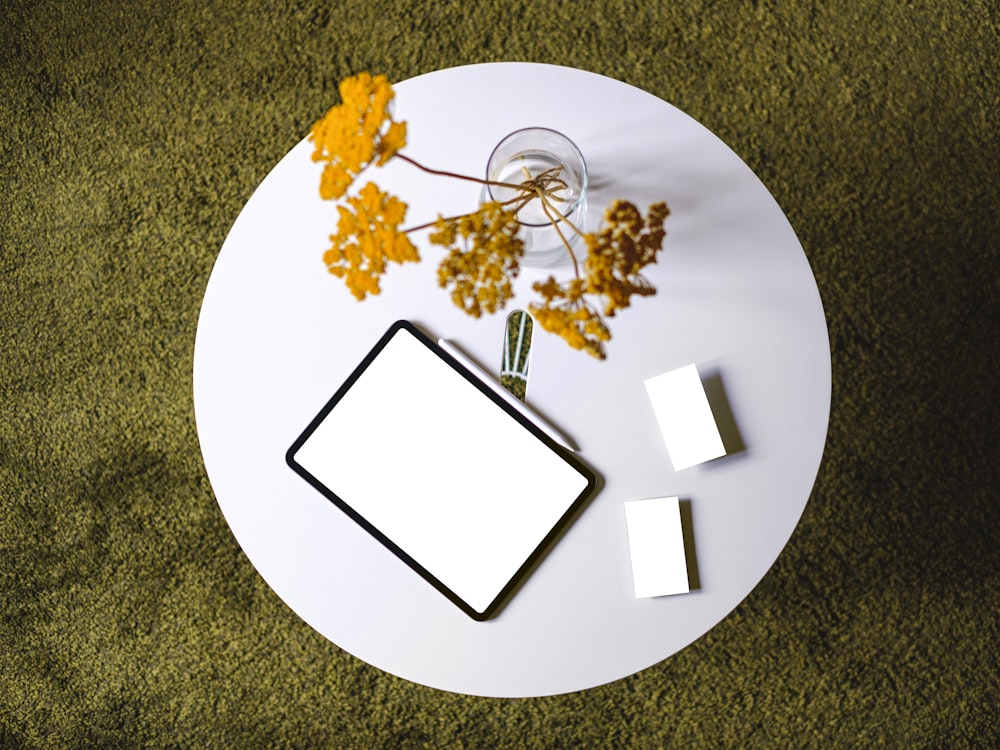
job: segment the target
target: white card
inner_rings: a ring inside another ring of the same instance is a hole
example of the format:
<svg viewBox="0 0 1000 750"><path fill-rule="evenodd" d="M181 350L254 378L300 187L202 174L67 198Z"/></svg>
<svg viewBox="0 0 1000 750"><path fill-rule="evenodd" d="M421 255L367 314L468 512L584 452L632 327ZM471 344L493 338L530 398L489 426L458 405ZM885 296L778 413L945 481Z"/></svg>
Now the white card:
<svg viewBox="0 0 1000 750"><path fill-rule="evenodd" d="M695 363L675 370L647 379L645 385L650 399L674 469L678 471L712 459L724 456L726 452Z"/></svg>
<svg viewBox="0 0 1000 750"><path fill-rule="evenodd" d="M678 497L666 497L643 500L631 501L624 503L635 596L641 598L686 593L690 591L679 501Z"/></svg>

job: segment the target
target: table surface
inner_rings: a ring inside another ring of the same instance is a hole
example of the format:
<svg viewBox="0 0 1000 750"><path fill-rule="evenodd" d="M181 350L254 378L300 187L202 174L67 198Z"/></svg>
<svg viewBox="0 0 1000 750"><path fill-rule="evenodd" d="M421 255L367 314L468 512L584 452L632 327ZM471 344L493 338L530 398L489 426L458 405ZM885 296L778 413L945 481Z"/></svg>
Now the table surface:
<svg viewBox="0 0 1000 750"><path fill-rule="evenodd" d="M318 199L319 170L304 139L286 155L251 196L225 241L206 289L194 352L194 396L198 433L210 481L229 526L253 565L290 608L339 647L390 673L434 688L486 696L536 696L586 689L645 669L690 644L724 618L765 575L790 537L807 503L823 453L832 394L829 343L822 305L808 261L784 213L747 165L711 132L673 106L622 82L570 68L526 63L495 63L442 70L396 84L395 117L409 122L407 154L432 167L480 175L495 143L516 128L538 125L562 131L578 144L588 163L590 179L588 226L596 226L603 206L621 197L643 208L662 199L671 207L662 259L645 274L659 291L614 317L607 361L599 362L536 328L526 401L579 444L581 457L603 476L605 484L494 620L474 622L287 467L284 452L388 326L403 317L455 342L489 371L499 372L505 315L472 319L455 308L435 280L438 251L417 236L424 263L389 269L381 296L358 303L324 267L321 256L336 225L336 204ZM678 472L672 469L642 381L688 363L695 363L734 425L743 449L727 457ZM628 500L672 495L688 500L699 587L689 594L640 600L633 595L624 512ZM479 198L477 185L425 174L398 160L364 175L409 203L408 225L471 209ZM517 282L514 307L532 300L530 285L549 271L525 268Z"/></svg>

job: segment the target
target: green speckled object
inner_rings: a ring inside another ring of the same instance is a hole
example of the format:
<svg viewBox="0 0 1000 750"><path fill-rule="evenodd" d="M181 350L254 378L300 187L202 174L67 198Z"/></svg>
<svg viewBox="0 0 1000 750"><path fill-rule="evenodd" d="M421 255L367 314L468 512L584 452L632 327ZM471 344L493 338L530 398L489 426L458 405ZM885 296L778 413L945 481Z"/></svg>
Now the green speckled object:
<svg viewBox="0 0 1000 750"><path fill-rule="evenodd" d="M501 360L500 379L501 385L522 401L525 401L529 371L531 342L534 323L530 315L524 310L514 310L508 314Z"/></svg>

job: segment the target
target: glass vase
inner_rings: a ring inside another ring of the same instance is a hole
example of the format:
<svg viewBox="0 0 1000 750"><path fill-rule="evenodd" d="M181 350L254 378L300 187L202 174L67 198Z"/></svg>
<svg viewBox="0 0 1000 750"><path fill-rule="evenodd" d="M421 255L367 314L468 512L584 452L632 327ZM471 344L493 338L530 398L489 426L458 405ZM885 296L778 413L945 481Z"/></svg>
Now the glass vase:
<svg viewBox="0 0 1000 750"><path fill-rule="evenodd" d="M558 265L569 260L568 244L575 249L580 238L577 230L583 231L586 216L587 168L583 155L573 141L560 132L545 127L529 127L512 132L500 141L489 158L486 171L488 199L506 204L517 209L517 217L521 227L520 236L526 245L522 265L541 267Z"/></svg>

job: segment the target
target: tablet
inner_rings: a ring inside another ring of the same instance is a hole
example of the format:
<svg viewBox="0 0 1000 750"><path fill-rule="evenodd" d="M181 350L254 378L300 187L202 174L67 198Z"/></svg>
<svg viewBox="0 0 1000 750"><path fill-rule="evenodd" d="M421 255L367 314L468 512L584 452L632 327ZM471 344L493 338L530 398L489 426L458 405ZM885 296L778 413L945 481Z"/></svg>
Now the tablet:
<svg viewBox="0 0 1000 750"><path fill-rule="evenodd" d="M286 452L289 466L473 619L485 620L493 616L597 485L597 474L570 451L566 450L411 322L394 323Z"/></svg>

